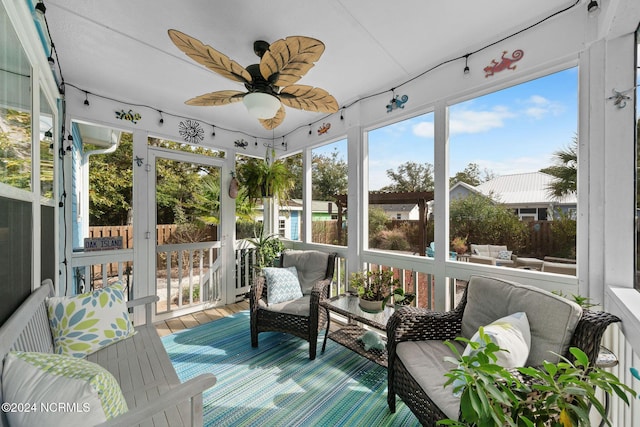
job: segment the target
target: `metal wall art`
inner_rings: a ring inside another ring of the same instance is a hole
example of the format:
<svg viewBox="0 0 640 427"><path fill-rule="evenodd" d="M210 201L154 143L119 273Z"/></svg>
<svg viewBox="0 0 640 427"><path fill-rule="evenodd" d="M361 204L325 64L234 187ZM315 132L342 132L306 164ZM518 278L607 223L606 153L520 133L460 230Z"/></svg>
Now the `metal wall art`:
<svg viewBox="0 0 640 427"><path fill-rule="evenodd" d="M404 104L408 101L408 95L402 95L401 97L396 95L391 99L389 104L386 105L387 111L387 113L391 112L394 110L399 108L402 109L404 108Z"/></svg>
<svg viewBox="0 0 640 427"><path fill-rule="evenodd" d="M204 131L199 122L192 120L186 120L179 123L179 133L182 138L187 142L194 144L198 144L202 142L204 138Z"/></svg>
<svg viewBox="0 0 640 427"><path fill-rule="evenodd" d="M524 53L523 50L519 49L513 52L510 59L506 57L508 51L503 51L500 63L493 59L490 64L490 65L484 68L485 74L485 78L492 76L496 73L506 69L515 70L517 66L513 64L523 58Z"/></svg>
<svg viewBox="0 0 640 427"><path fill-rule="evenodd" d="M238 148L246 149L247 145L248 147L248 142L243 139L239 139L239 140L234 141L234 146Z"/></svg>
<svg viewBox="0 0 640 427"><path fill-rule="evenodd" d="M317 131L318 135L322 135L327 133L331 127L331 124L329 123L323 123L323 124Z"/></svg>
<svg viewBox="0 0 640 427"><path fill-rule="evenodd" d="M134 124L137 124L137 121L141 120L141 116L139 113L135 112L130 109L127 113L123 110L115 112L115 116L117 119L130 121Z"/></svg>

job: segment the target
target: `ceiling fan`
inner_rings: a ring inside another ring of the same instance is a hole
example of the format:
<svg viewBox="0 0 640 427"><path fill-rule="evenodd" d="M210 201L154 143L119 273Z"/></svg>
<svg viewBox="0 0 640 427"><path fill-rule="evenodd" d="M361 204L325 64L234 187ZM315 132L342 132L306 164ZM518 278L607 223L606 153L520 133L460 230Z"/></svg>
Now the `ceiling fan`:
<svg viewBox="0 0 640 427"><path fill-rule="evenodd" d="M254 51L260 59L260 63L244 67L220 52L196 39L177 30L171 29L167 31L174 44L194 61L227 78L243 83L248 92L232 90L217 91L201 95L186 101L187 105L204 106L218 106L242 101L253 116L257 118L265 129L274 129L283 122L285 115L284 105L301 110L326 113L336 113L339 108L336 99L325 90L311 86L294 84L312 68L324 51L324 44L320 41L306 36L292 36L280 39L271 44L261 40L254 42Z"/></svg>

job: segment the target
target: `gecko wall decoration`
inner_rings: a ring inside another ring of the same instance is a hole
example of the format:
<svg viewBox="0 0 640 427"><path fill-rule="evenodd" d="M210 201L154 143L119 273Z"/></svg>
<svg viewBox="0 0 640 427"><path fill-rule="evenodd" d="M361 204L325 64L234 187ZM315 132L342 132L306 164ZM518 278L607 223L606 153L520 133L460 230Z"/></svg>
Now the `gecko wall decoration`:
<svg viewBox="0 0 640 427"><path fill-rule="evenodd" d="M131 109L126 112L123 110L120 111L116 111L115 114L117 119L130 121L134 124L137 124L137 121L141 120L141 116L139 113L133 112Z"/></svg>
<svg viewBox="0 0 640 427"><path fill-rule="evenodd" d="M506 69L515 70L517 66L513 64L523 58L524 53L523 50L519 49L512 52L511 58L506 57L508 51L503 51L500 63L493 58L490 65L484 68L485 74L485 78L492 76L496 73Z"/></svg>
<svg viewBox="0 0 640 427"><path fill-rule="evenodd" d="M408 95L405 94L400 97L396 95L391 99L390 103L386 105L387 110L387 114L388 113L398 108L402 109L404 108L404 104L408 101Z"/></svg>
<svg viewBox="0 0 640 427"><path fill-rule="evenodd" d="M331 124L329 123L323 123L323 124L317 131L318 135L320 135L324 134L328 132L331 126Z"/></svg>

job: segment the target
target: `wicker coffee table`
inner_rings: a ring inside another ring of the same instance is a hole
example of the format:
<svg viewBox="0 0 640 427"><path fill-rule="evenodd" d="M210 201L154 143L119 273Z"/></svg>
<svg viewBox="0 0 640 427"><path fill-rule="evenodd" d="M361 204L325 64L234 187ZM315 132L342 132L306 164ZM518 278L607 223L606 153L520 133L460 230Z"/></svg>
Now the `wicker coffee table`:
<svg viewBox="0 0 640 427"><path fill-rule="evenodd" d="M359 339L367 330L359 324L364 324L383 332L383 340L386 327L386 323L394 312L393 307L387 306L384 311L377 313L371 313L363 311L358 304L358 299L357 295L344 294L320 302L320 306L327 310L327 331L325 335L322 348L322 353L325 350L327 338L329 338L336 342L369 359L382 366L387 367L387 354L386 350L371 349L366 351L363 344ZM335 331L330 332L331 312L337 313L347 318L348 323Z"/></svg>

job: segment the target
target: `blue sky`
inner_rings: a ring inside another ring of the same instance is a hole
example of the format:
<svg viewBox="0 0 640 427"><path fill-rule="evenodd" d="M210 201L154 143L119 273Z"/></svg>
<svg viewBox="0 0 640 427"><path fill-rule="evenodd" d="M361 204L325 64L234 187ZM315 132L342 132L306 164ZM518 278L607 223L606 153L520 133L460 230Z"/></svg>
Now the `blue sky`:
<svg viewBox="0 0 640 427"><path fill-rule="evenodd" d="M566 148L572 141L577 132L577 87L578 79L576 67L464 102L450 107L450 175L460 172L471 162L498 175L536 171L551 164L554 151ZM408 161L433 163L433 114L429 113L369 132L369 165L370 187L373 191L390 183L386 175L386 169L394 169ZM336 147L346 160L346 141L339 142L314 150L314 153L326 153Z"/></svg>

